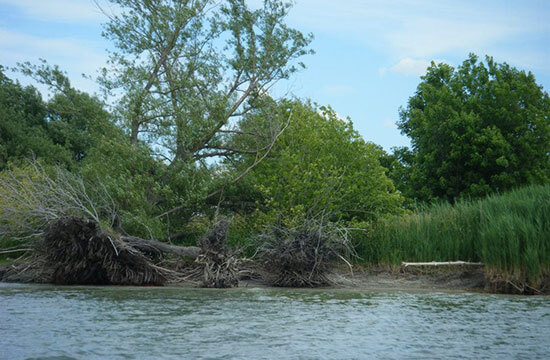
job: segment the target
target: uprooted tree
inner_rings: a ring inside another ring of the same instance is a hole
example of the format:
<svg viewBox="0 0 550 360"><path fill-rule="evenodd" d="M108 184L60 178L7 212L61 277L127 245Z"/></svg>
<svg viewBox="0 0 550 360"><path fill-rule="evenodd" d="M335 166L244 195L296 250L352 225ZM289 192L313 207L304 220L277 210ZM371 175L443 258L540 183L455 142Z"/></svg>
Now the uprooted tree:
<svg viewBox="0 0 550 360"><path fill-rule="evenodd" d="M293 227L272 224L265 232L258 236L259 244L257 255L267 273L265 276L272 285L284 287L313 287L332 284L329 274L332 263L336 260L343 261L351 266L344 256L349 256L354 253L347 229L341 227L326 220L326 215L322 214L304 219L303 222Z"/></svg>
<svg viewBox="0 0 550 360"><path fill-rule="evenodd" d="M6 171L0 177L0 236L18 240L21 244L10 250L29 253L22 266L17 266L3 279L36 282L50 282L60 284L97 284L156 285L187 280L191 280L203 287L236 287L238 283L242 262L226 245L230 221L224 218L214 222L214 227L199 240L198 247L183 247L122 234L115 230L119 215L115 204L101 183L92 184L61 168L44 168L35 162L30 162L27 169ZM258 251L260 261L266 271L265 278L274 285L308 287L330 284L328 273L332 259L347 260L342 256L352 252L347 231L326 220L324 213L318 218L308 218L298 227L273 226L258 238L262 241ZM181 270L176 266L167 265L166 258L170 256L194 258L196 263L186 269Z"/></svg>
<svg viewBox="0 0 550 360"><path fill-rule="evenodd" d="M218 242L211 240L208 246L202 243L203 248L175 246L152 239L148 240L121 234L113 230L120 216L112 199L100 182L92 184L61 168L45 168L36 162L30 162L27 168L3 172L0 181L0 236L18 241L18 245L6 251L30 253L22 266L13 268L10 275L13 280L37 282L50 282L62 284L122 284L137 285L150 284L159 285L189 277L189 275L160 265L160 260L168 256L195 258L202 256L200 268L207 270L217 267L212 262L212 253L219 251L222 255L226 253L224 241ZM229 280L222 280L223 273L217 272L218 280L209 288L223 283L223 287L236 286L235 273L227 274ZM225 239L228 226L217 226L210 232L220 239ZM209 246L216 243L217 247Z"/></svg>

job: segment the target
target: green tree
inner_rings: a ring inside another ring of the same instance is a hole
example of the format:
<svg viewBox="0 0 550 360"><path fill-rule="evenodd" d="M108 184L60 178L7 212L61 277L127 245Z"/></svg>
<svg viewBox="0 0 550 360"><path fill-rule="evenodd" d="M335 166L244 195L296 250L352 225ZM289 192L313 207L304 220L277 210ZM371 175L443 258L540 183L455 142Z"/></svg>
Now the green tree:
<svg viewBox="0 0 550 360"><path fill-rule="evenodd" d="M71 84L66 74L57 66L50 66L44 59L38 66L27 63L19 64L18 70L33 79L38 83L45 85L49 88L52 97L45 104L45 112L43 121L47 124L48 137L56 144L70 152L72 162L78 162L87 156L98 140L104 136L116 138L123 134L122 130L116 126L112 115L107 111L104 103L96 97L75 89Z"/></svg>
<svg viewBox="0 0 550 360"><path fill-rule="evenodd" d="M174 188L182 187L178 172L173 176L169 176L166 164L154 157L149 147L141 143L133 147L124 131L115 124L113 116L106 110L104 104L97 98L73 88L65 73L56 66L50 66L43 60L40 65L20 64L18 69L39 83L49 87L51 94L50 100L43 103L35 88L21 89L19 85L7 83L2 89L16 91L17 96L5 97L16 114L23 114L26 121L17 122L18 133L6 133L15 148L19 142L28 152L32 151L41 162L48 164L61 164L69 168L72 174L83 179L87 186L107 191L117 212L116 225L119 231L147 237L166 238L168 228L157 215L176 202L190 204L185 197L192 193L189 186L185 186L187 192L181 191L176 194ZM17 101L34 105L28 109L39 109L40 111L25 110ZM59 149L63 157L58 157L52 149ZM38 140L31 136L39 131ZM20 171L25 172L28 167L22 166ZM11 115L10 120L19 120ZM5 112L8 116L14 113Z"/></svg>
<svg viewBox="0 0 550 360"><path fill-rule="evenodd" d="M382 147L379 147L379 161L382 166L387 169L386 174L392 181L397 189L401 192L405 199L404 206L408 208L413 208L415 204L415 193L411 183L411 168L414 158L414 153L407 147L393 147L391 153L386 152Z"/></svg>
<svg viewBox="0 0 550 360"><path fill-rule="evenodd" d="M0 65L0 170L4 170L10 162L16 162L33 157L44 159L47 163L69 163L71 159L70 152L61 144L55 142L51 135L51 131L48 120L48 106L42 99L37 89L31 86L23 87L19 83L15 83L5 75L2 67Z"/></svg>
<svg viewBox="0 0 550 360"><path fill-rule="evenodd" d="M413 157L411 162L409 178L410 191L420 200L445 199L453 202L457 197L464 196L478 197L496 191L500 192L523 184L547 182L550 178L550 98L536 82L534 75L505 64L498 64L490 57L486 57L486 62L478 61L478 57L472 54L457 70L446 64L432 64L405 108L400 110L399 129L411 138Z"/></svg>
<svg viewBox="0 0 550 360"><path fill-rule="evenodd" d="M248 190L245 199L255 193L257 203L262 211L273 216L283 215L298 221L308 215L313 215L323 212L329 216L331 221L356 222L369 222L383 215L399 212L402 199L387 176L379 161L379 150L376 145L364 141L354 129L350 119L341 119L331 108L323 107L318 108L311 104L298 101L287 102L279 105L279 116L289 122L286 130L277 140L268 157L251 170L246 182L251 185L253 190ZM243 129L255 128L274 112L269 109L269 114L258 113L248 117L240 127ZM238 168L239 172L256 161L256 157L244 155Z"/></svg>
<svg viewBox="0 0 550 360"><path fill-rule="evenodd" d="M276 82L287 78L304 65L294 60L309 52L307 48L311 38L283 24L291 5L280 0L265 0L262 8L255 10L249 8L243 0L227 0L220 3L212 0L149 0L110 0L122 8L122 14L113 16L105 27L104 36L112 40L117 49L110 57L112 68L104 70L102 81L107 90L121 89L123 94L119 108L130 136L131 143L135 145L139 139L148 140L163 156L170 155L169 161L183 160L189 162L215 156L226 150L226 127L232 119L237 119L258 106L256 98Z"/></svg>

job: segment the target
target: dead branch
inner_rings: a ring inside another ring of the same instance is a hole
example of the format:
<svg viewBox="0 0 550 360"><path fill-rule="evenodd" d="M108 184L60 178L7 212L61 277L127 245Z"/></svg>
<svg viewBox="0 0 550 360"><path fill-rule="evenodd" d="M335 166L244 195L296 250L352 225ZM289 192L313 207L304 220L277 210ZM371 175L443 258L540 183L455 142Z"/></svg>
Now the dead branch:
<svg viewBox="0 0 550 360"><path fill-rule="evenodd" d="M37 161L31 161L26 169L20 170L11 170L4 172L0 178L0 195L2 199L0 210L0 235L29 240L41 236L44 229L54 222L62 218L73 217L79 217L89 219L97 223L103 220L114 222L117 212L114 202L101 182L92 187L79 176L59 167L54 168L50 174Z"/></svg>

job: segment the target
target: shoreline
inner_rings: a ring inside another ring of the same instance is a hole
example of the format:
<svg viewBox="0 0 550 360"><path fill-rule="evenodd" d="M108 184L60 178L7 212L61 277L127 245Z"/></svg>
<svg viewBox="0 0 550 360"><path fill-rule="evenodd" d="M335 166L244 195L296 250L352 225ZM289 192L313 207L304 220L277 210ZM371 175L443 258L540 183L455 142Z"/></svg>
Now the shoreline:
<svg viewBox="0 0 550 360"><path fill-rule="evenodd" d="M428 271L416 272L403 271L399 268L366 266L354 268L352 274L348 268L338 268L332 271L329 277L333 284L310 288L298 287L294 288L290 287L287 289L300 289L353 290L425 292L437 291L452 292L464 292L493 293L485 289L485 277L482 269L446 269L442 271ZM260 279L244 279L239 281L239 288L277 288ZM188 284L176 284L168 284L168 286L188 286Z"/></svg>
<svg viewBox="0 0 550 360"><path fill-rule="evenodd" d="M316 287L277 287L270 284L257 274L240 277L238 286L231 289L257 288L323 290L396 291L417 292L470 292L492 294L509 294L533 296L525 294L519 294L509 290L503 291L490 283L483 268L474 268L461 266L441 268L405 268L401 266L385 266L357 265L353 267L353 272L347 267L340 266L333 269L330 273L329 278L332 284ZM34 281L23 278L9 278L9 271L12 265L7 264L0 264L0 283L35 283L50 284L46 282ZM136 286L136 287L200 288L196 282L190 280L181 282L170 282L161 286ZM110 285L88 285L91 286L128 286L126 285ZM550 295L547 291L533 295ZM86 283L81 286L88 286Z"/></svg>

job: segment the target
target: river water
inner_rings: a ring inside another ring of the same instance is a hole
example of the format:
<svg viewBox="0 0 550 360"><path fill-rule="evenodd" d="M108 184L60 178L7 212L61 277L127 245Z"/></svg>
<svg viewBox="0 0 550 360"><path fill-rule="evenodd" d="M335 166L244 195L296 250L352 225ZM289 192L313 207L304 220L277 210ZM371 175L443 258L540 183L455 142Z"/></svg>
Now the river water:
<svg viewBox="0 0 550 360"><path fill-rule="evenodd" d="M537 359L550 358L550 298L509 296L467 293L424 293L341 290L306 290L261 288L218 290L177 288L117 287L59 287L47 285L26 285L0 284L0 359L9 359L301 359L409 359L440 358Z"/></svg>

